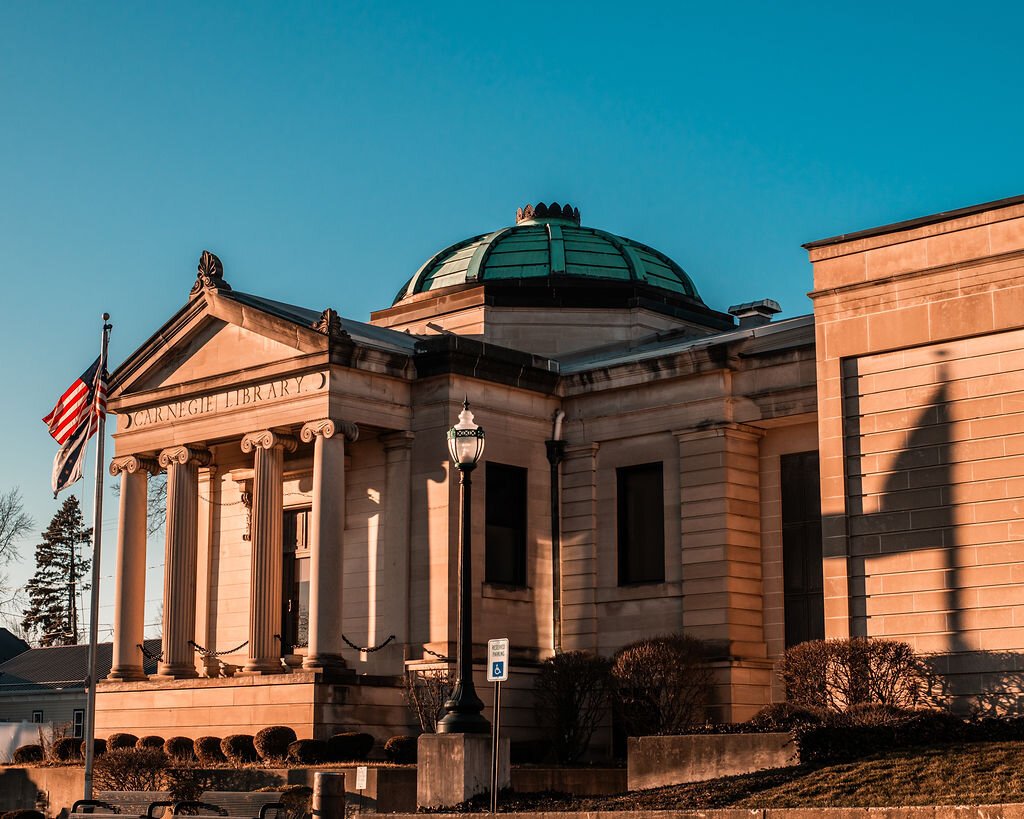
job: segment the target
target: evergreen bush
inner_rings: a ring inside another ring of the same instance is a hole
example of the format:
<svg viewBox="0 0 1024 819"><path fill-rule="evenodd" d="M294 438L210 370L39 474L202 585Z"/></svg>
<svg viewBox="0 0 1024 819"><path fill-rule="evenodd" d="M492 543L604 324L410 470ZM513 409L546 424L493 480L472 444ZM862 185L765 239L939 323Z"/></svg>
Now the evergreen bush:
<svg viewBox="0 0 1024 819"><path fill-rule="evenodd" d="M44 751L41 745L35 744L28 744L17 748L13 753L12 760L14 764L31 764L43 762L45 757Z"/></svg>
<svg viewBox="0 0 1024 819"><path fill-rule="evenodd" d="M221 743L221 750L228 761L234 764L242 764L254 762L258 759L255 748L253 735L237 734L225 737Z"/></svg>
<svg viewBox="0 0 1024 819"><path fill-rule="evenodd" d="M265 761L280 760L287 758L289 745L297 740L296 733L292 728L285 726L272 726L261 730L254 736L254 745L259 758Z"/></svg>
<svg viewBox="0 0 1024 819"><path fill-rule="evenodd" d="M328 748L331 759L337 761L357 761L366 759L374 745L374 739L371 734L360 732L343 732L333 735L328 742Z"/></svg>
<svg viewBox="0 0 1024 819"><path fill-rule="evenodd" d="M218 737L208 736L203 736L195 740L194 745L194 751L200 763L207 764L217 764L226 762L227 760L222 750L222 739Z"/></svg>
<svg viewBox="0 0 1024 819"><path fill-rule="evenodd" d="M384 745L384 750L387 760L396 764L415 764L417 760L417 754L418 738L414 736L400 735L389 738Z"/></svg>
<svg viewBox="0 0 1024 819"><path fill-rule="evenodd" d="M132 749L136 747L139 739L136 735L128 733L120 733L112 733L107 739L107 747L109 751L117 750Z"/></svg>

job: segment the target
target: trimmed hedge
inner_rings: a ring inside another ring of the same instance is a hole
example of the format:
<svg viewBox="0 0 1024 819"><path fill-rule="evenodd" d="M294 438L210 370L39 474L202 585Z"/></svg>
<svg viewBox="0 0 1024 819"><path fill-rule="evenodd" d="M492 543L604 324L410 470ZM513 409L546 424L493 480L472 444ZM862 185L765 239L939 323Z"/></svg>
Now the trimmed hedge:
<svg viewBox="0 0 1024 819"><path fill-rule="evenodd" d="M194 740L194 751L199 762L206 764L214 764L227 762L226 757L222 750L222 738L211 736L204 736Z"/></svg>
<svg viewBox="0 0 1024 819"><path fill-rule="evenodd" d="M267 761L285 759L288 755L290 745L297 741L296 732L289 726L272 726L261 730L254 736L254 746L257 753L262 760Z"/></svg>
<svg viewBox="0 0 1024 819"><path fill-rule="evenodd" d="M107 740L107 747L109 751L132 749L136 748L139 738L133 734L122 732L110 734Z"/></svg>
<svg viewBox="0 0 1024 819"><path fill-rule="evenodd" d="M221 743L221 750L228 761L237 764L255 762L258 758L254 744L254 736L245 734L238 734L225 737Z"/></svg>
<svg viewBox="0 0 1024 819"><path fill-rule="evenodd" d="M15 764L30 764L42 762L45 758L45 754L41 745L35 744L29 744L17 748L13 753L12 760Z"/></svg>
<svg viewBox="0 0 1024 819"><path fill-rule="evenodd" d="M854 760L890 750L920 746L948 744L981 739L979 730L959 717L943 711L919 711L891 714L877 713L869 717L863 714L831 714L824 723L817 725L803 724L793 731L801 763L828 763Z"/></svg>
<svg viewBox="0 0 1024 819"><path fill-rule="evenodd" d="M53 743L51 752L54 760L62 762L67 762L76 761L82 758L81 753L81 740L69 737L64 737Z"/></svg>
<svg viewBox="0 0 1024 819"><path fill-rule="evenodd" d="M97 738L94 741L93 751L94 757L98 757L107 752L107 740ZM86 754L87 746L86 740L82 740L80 744L79 751L80 755L84 758Z"/></svg>
<svg viewBox="0 0 1024 819"><path fill-rule="evenodd" d="M147 735L139 738L135 747L138 749L157 749L162 750L165 743L165 738L155 735Z"/></svg>
<svg viewBox="0 0 1024 819"><path fill-rule="evenodd" d="M163 749L167 756L173 760L179 762L187 762L193 760L195 756L194 742L191 738L180 736L176 736L167 739L164 744Z"/></svg>
<svg viewBox="0 0 1024 819"><path fill-rule="evenodd" d="M374 739L372 735L362 732L343 732L333 735L328 741L328 748L331 759L338 761L365 760L374 746Z"/></svg>
<svg viewBox="0 0 1024 819"><path fill-rule="evenodd" d="M764 707L747 722L743 724L743 728L752 732L789 732L802 725L821 725L825 715L817 709L799 706L786 702L781 702L768 705Z"/></svg>
<svg viewBox="0 0 1024 819"><path fill-rule="evenodd" d="M320 740L308 739L302 739L290 743L287 748L287 758L292 761L303 764L316 764L331 761L328 743Z"/></svg>
<svg viewBox="0 0 1024 819"><path fill-rule="evenodd" d="M387 760L396 764L415 764L417 760L417 752L418 738L414 736L398 735L390 738L385 742L384 750Z"/></svg>
<svg viewBox="0 0 1024 819"><path fill-rule="evenodd" d="M19 809L10 811L0 814L0 819L45 819L45 815L38 811L30 809Z"/></svg>

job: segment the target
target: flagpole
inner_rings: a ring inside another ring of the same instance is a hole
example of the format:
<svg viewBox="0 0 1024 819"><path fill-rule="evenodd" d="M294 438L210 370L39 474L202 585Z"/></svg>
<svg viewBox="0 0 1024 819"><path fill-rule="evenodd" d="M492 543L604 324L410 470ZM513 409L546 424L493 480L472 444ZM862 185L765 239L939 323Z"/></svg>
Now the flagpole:
<svg viewBox="0 0 1024 819"><path fill-rule="evenodd" d="M100 565L102 534L102 514L104 473L105 412L98 414L98 429L96 455L94 500L93 509L93 553L89 643L87 687L87 703L84 726L85 756L84 799L93 799L93 772L95 752L95 720L97 675L98 629L100 594ZM112 325L108 323L110 317L108 313L103 313L100 361L97 380L105 377L109 336Z"/></svg>

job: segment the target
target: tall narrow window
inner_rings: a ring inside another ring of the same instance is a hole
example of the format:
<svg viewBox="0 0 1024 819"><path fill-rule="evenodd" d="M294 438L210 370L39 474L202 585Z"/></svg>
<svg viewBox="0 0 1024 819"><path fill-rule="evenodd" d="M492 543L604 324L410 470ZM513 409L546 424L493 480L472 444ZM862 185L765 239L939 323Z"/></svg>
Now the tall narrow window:
<svg viewBox="0 0 1024 819"><path fill-rule="evenodd" d="M76 709L73 711L72 734L73 738L78 739L82 738L84 734L84 709Z"/></svg>
<svg viewBox="0 0 1024 819"><path fill-rule="evenodd" d="M819 457L816 451L783 455L780 460L781 484L785 642L787 648L802 642L824 638L822 547L819 472Z"/></svg>
<svg viewBox="0 0 1024 819"><path fill-rule="evenodd" d="M283 549L284 555L282 601L282 653L291 654L296 647L308 646L309 598L310 579L309 560L308 527L310 509L298 509L284 511L283 530Z"/></svg>
<svg viewBox="0 0 1024 819"><path fill-rule="evenodd" d="M519 467L486 462L486 531L485 582L516 587L526 587L527 580L527 469Z"/></svg>
<svg viewBox="0 0 1024 819"><path fill-rule="evenodd" d="M43 710L33 710L32 713L32 723L43 723Z"/></svg>
<svg viewBox="0 0 1024 819"><path fill-rule="evenodd" d="M665 577L664 558L664 503L662 462L617 468L618 556L618 582L619 586L641 583L663 582Z"/></svg>

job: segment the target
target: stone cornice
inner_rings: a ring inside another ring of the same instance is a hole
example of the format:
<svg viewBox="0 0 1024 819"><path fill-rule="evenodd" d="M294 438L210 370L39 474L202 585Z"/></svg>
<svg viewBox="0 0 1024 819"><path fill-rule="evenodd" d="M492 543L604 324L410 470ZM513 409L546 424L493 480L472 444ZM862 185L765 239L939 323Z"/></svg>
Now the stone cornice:
<svg viewBox="0 0 1024 819"><path fill-rule="evenodd" d="M359 436L359 427L354 423L339 419L325 418L308 422L301 427L300 437L303 442L310 443L318 436L329 438L340 432L348 442L355 442Z"/></svg>
<svg viewBox="0 0 1024 819"><path fill-rule="evenodd" d="M257 448L270 449L278 446L290 453L297 449L297 442L295 437L272 430L262 430L245 434L241 440L241 448L244 453L250 453Z"/></svg>
<svg viewBox="0 0 1024 819"><path fill-rule="evenodd" d="M195 463L199 466L208 466L211 462L211 453L206 449L184 445L179 445L162 450L159 454L158 461L161 468L168 469L172 464L185 465L191 462Z"/></svg>
<svg viewBox="0 0 1024 819"><path fill-rule="evenodd" d="M160 471L160 466L157 458L148 456L136 455L129 455L116 457L111 460L109 467L110 474L115 477L123 472L133 474L142 471L154 475Z"/></svg>

